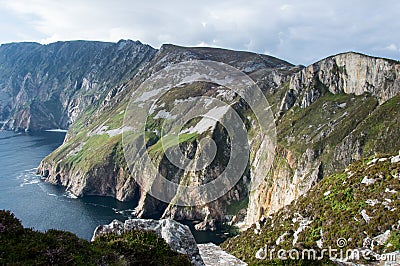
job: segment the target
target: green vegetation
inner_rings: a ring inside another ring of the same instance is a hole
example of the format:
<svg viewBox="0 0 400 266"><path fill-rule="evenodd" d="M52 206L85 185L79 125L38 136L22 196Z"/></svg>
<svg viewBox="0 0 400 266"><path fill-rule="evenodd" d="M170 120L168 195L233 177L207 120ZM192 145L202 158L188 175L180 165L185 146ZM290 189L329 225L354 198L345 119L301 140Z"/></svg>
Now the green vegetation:
<svg viewBox="0 0 400 266"><path fill-rule="evenodd" d="M396 152L400 144L400 126L400 108L400 94L394 97L383 104L379 106L376 98L366 93L359 96L341 93L336 94L326 93L305 109L295 105L288 111L277 124L277 130L278 144L300 157L308 149L313 150L318 156L323 166L324 175L332 174L338 169L342 169L349 163L353 161L350 154L359 153L363 157L371 156L376 152Z"/></svg>
<svg viewBox="0 0 400 266"><path fill-rule="evenodd" d="M174 136L167 136L162 138L156 143L148 149L150 154L155 154L155 153L164 151L181 143L182 143L193 140L197 137L197 133L195 132L193 133L183 133L179 135L177 140Z"/></svg>
<svg viewBox="0 0 400 266"><path fill-rule="evenodd" d="M317 150L323 148L334 147L342 141L351 131L355 129L360 122L364 120L375 107L377 103L376 99L368 95L358 96L341 93L339 94L333 94L328 92L306 108L294 107L287 112L282 119L277 128L278 141L284 146L292 150L301 154L308 148L314 147Z"/></svg>
<svg viewBox="0 0 400 266"><path fill-rule="evenodd" d="M400 250L400 231L393 231L391 235L388 240L388 250L391 251L396 251Z"/></svg>
<svg viewBox="0 0 400 266"><path fill-rule="evenodd" d="M0 211L0 265L7 265L116 265L191 265L187 257L172 251L163 239L151 232L135 231L131 231L119 236L114 234L99 236L94 242L90 242L80 239L71 233L57 230L50 230L45 233L38 232L31 229L23 228L20 221L17 219L8 211L3 211Z"/></svg>
<svg viewBox="0 0 400 266"><path fill-rule="evenodd" d="M375 109L360 125L353 133L354 136L363 136L362 140L365 144L364 150L370 154L373 152L385 153L393 147L400 147L400 108L400 95L397 95Z"/></svg>
<svg viewBox="0 0 400 266"><path fill-rule="evenodd" d="M391 155L376 155L377 160L372 161L374 157L367 158L356 162L348 166L346 170L329 176L323 179L306 194L302 196L291 205L282 209L268 218L262 226L260 235L254 233L255 225L237 237L229 239L222 244L223 248L234 255L252 265L294 265L307 262L292 262L295 264L280 264L276 261L262 261L255 259L255 253L266 245L270 248L291 250L293 246L294 233L299 227L299 220L307 218L311 221L298 235L298 239L294 248L301 250L308 248L319 250L317 241L322 240L323 248L337 248L337 240L344 237L347 241L347 248L358 248L363 246L364 239L368 236L372 238L391 230L391 235L388 241L383 245L375 245L373 251L381 253L399 250L400 246L400 232L398 228L400 221L400 215L397 209L400 204L400 198L398 194L400 190L399 176L400 172L400 163L391 163L390 159ZM367 185L361 182L365 178L374 180L372 184ZM362 217L363 211L371 218L368 222ZM285 234L280 244L275 243L277 239Z"/></svg>
<svg viewBox="0 0 400 266"><path fill-rule="evenodd" d="M235 215L242 209L247 208L249 202L249 198L248 196L241 200L232 202L230 206L229 204L227 207L227 214L230 215Z"/></svg>

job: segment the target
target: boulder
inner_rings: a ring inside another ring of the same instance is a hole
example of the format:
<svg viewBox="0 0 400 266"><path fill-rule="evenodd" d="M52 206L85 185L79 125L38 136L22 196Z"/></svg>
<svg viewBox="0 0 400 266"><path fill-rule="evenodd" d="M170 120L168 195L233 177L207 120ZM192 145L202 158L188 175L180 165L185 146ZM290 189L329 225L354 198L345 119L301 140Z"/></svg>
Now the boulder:
<svg viewBox="0 0 400 266"><path fill-rule="evenodd" d="M97 236L105 234L117 233L115 234L121 235L124 231L124 223L118 220L113 220L110 224L106 225L101 225L95 228L94 233L91 240L93 242Z"/></svg>
<svg viewBox="0 0 400 266"><path fill-rule="evenodd" d="M210 266L218 265L219 266L246 266L247 264L234 256L226 252L219 247L212 243L209 243L205 244L200 244L198 245L200 252L201 255L204 260L205 265Z"/></svg>
<svg viewBox="0 0 400 266"><path fill-rule="evenodd" d="M395 156L394 155L391 159L391 163L399 163L400 161L400 152L399 150L399 155Z"/></svg>
<svg viewBox="0 0 400 266"><path fill-rule="evenodd" d="M91 241L94 241L97 236L104 234L115 233L120 235L124 232L133 230L144 231L149 231L153 232L165 240L172 250L179 253L188 255L192 265L199 266L205 265L201 257L195 240L188 226L181 224L180 223L170 219L155 220L149 219L128 219L123 223L117 220L112 221L109 225L100 225L95 230Z"/></svg>

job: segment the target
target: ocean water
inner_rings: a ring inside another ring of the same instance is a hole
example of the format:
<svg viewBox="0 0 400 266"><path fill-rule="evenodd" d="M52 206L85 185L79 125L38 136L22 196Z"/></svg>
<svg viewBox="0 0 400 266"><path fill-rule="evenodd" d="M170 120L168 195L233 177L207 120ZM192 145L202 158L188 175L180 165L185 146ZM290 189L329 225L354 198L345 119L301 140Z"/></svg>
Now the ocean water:
<svg viewBox="0 0 400 266"><path fill-rule="evenodd" d="M94 230L98 225L110 223L114 219L124 220L130 217L131 213L135 206L133 202L120 202L110 197L92 197L76 198L66 192L64 188L56 186L43 182L40 177L35 174L36 168L42 159L62 144L65 134L64 132L17 133L6 131L0 131L0 208L12 211L25 227L29 227L41 231L52 229L66 230L76 234L80 237L89 240L92 236ZM218 244L227 236L221 229L214 232L196 232L192 230L198 243L213 242ZM193 229L192 223L187 221L183 222Z"/></svg>

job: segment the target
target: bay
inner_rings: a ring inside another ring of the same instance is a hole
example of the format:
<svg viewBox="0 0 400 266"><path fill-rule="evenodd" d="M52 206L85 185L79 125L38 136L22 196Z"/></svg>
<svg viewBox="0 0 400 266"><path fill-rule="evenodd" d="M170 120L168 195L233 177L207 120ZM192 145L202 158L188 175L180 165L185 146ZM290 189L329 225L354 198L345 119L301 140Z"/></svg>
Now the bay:
<svg viewBox="0 0 400 266"><path fill-rule="evenodd" d="M135 206L133 202L122 202L109 197L92 197L75 198L62 187L56 186L44 182L34 173L41 160L62 144L66 133L57 131L29 133L18 133L7 131L0 131L0 208L12 211L25 227L29 227L41 231L56 229L69 231L82 238L89 240L92 236L94 229L99 225L110 223L114 218L122 221L130 217ZM221 243L226 236L222 230L199 232L195 231L190 221L184 221L191 229L198 243L212 242Z"/></svg>

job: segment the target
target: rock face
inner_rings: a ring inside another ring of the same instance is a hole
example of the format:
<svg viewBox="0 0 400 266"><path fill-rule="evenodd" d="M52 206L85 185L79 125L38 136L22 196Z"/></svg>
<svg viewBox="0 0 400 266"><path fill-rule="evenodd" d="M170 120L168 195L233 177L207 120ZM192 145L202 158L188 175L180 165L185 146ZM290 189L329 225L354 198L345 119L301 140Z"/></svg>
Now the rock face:
<svg viewBox="0 0 400 266"><path fill-rule="evenodd" d="M360 95L365 93L369 93L376 97L380 104L397 95L400 91L400 75L399 77L400 66L400 62L379 58L369 57L364 55L350 52L330 57L313 64L297 73L291 78L289 89L281 106L282 111L289 109L296 102L303 108L307 107L320 97L322 93L320 90L321 86L330 92L334 94L342 93Z"/></svg>
<svg viewBox="0 0 400 266"><path fill-rule="evenodd" d="M116 233L120 235L124 232L133 230L138 231L150 231L155 233L166 241L173 251L175 251L179 253L188 255L192 264L196 266L201 266L205 265L199 252L199 249L191 232L188 226L179 223L173 220L167 219L158 220L144 219L129 219L123 223L117 220L115 220L108 225L99 226L95 229L92 241L98 236L102 234Z"/></svg>
<svg viewBox="0 0 400 266"><path fill-rule="evenodd" d="M117 43L108 43L83 41L59 42L46 45L42 45L35 43L18 43L4 44L0 46L0 121L4 121L2 128L12 130L41 130L58 128L67 129L88 106L94 107L98 104L99 99L103 99L110 90L132 78L139 68L152 58L156 50L147 45L143 45L139 42L127 41L123 40Z"/></svg>

